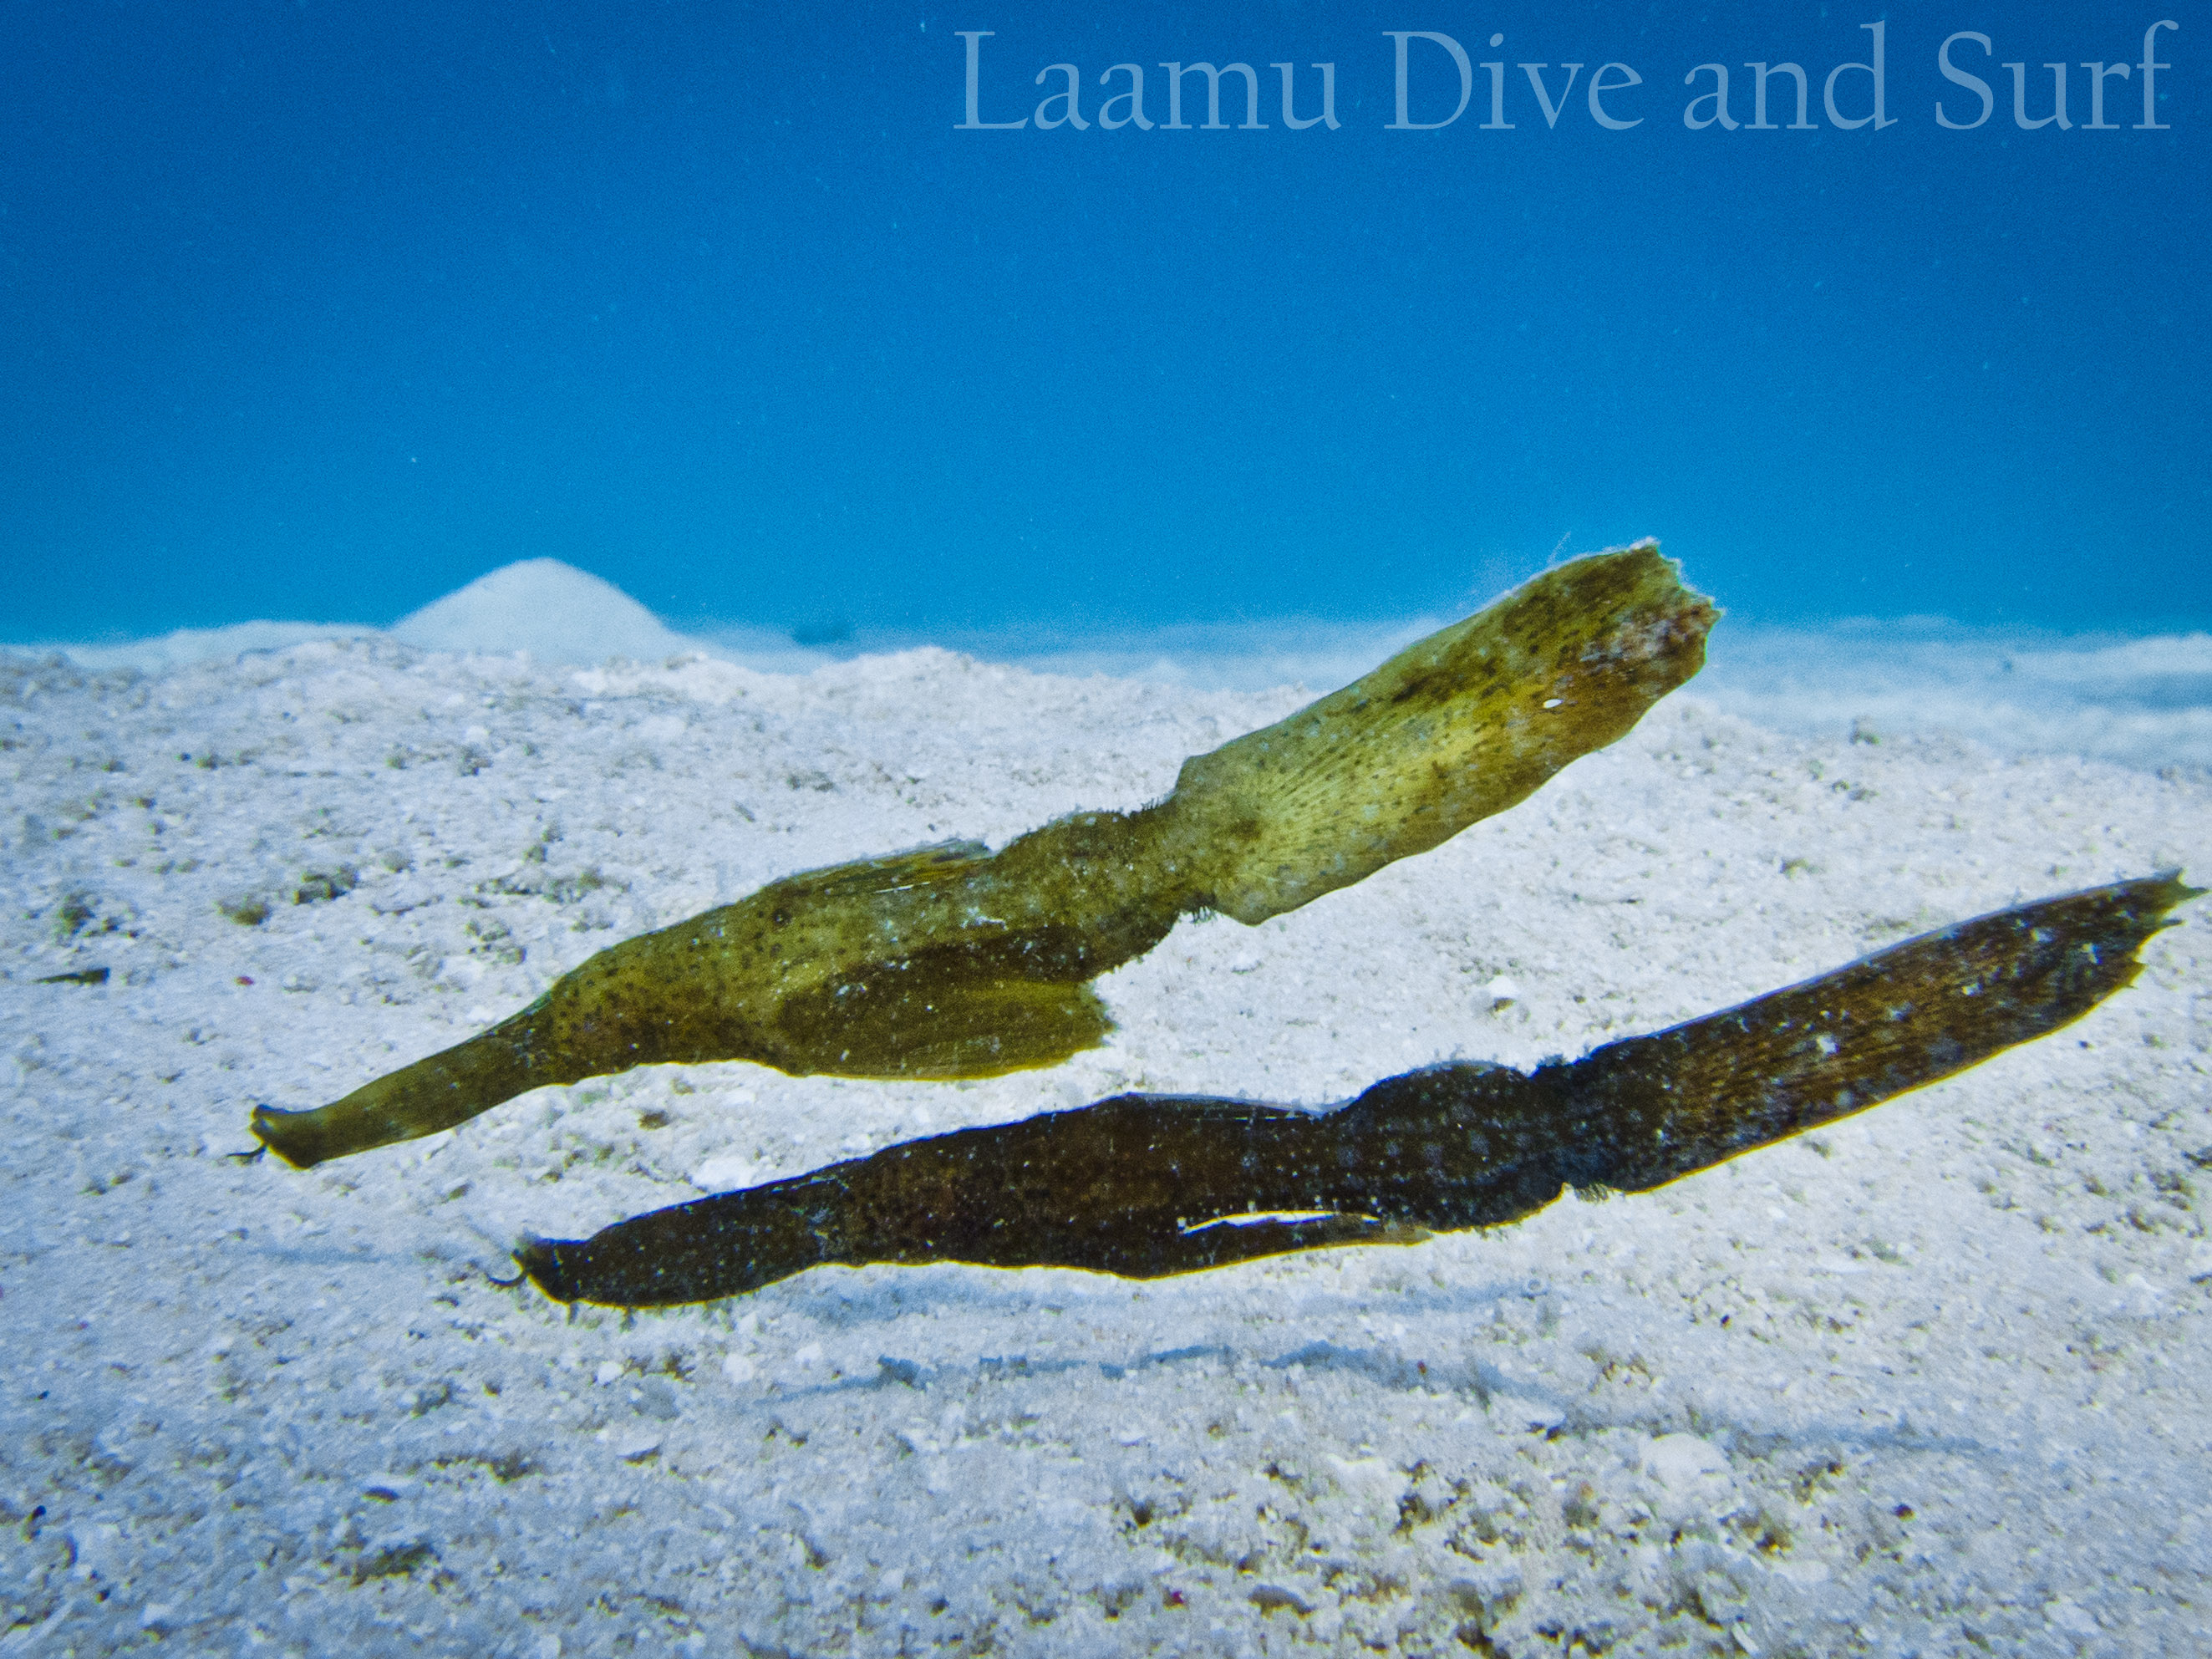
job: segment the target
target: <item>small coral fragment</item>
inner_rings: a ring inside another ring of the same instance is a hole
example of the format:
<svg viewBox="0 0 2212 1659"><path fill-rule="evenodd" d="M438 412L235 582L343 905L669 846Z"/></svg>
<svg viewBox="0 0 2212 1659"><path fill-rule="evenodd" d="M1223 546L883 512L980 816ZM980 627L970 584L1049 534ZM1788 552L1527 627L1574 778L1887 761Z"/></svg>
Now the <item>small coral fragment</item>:
<svg viewBox="0 0 2212 1659"><path fill-rule="evenodd" d="M1623 736L1659 698L1698 672L1714 611L1649 541L1555 568L1474 617L1419 641L1358 682L1280 722L1185 763L1171 795L1140 811L1081 812L1051 823L992 854L975 843L951 843L790 877L732 904L611 947L581 964L529 1007L469 1040L312 1111L256 1110L253 1133L299 1167L453 1127L523 1091L654 1063L750 1060L790 1073L897 1079L980 1078L1054 1064L1103 1040L1111 1024L1088 981L1146 953L1186 914L1212 908L1254 925L1347 884L1519 802L1567 763Z"/></svg>
<svg viewBox="0 0 2212 1659"><path fill-rule="evenodd" d="M1546 1206L1566 1188L1645 1191L1936 1081L2075 1020L2136 976L2138 948L2194 890L2170 875L2113 884L2014 908L1922 936L1737 1007L1528 1073L1478 1063L1450 1063L1389 1079L1326 1113L1233 1100L1131 1095L1015 1122L918 1139L811 1173L656 1212L611 1226L586 1241L533 1241L520 1258L531 1279L555 1299L627 1305L681 1304L745 1292L817 1265L953 1261L1000 1267L1060 1266L1146 1279L1330 1245L1411 1242L1433 1231L1505 1225Z"/></svg>

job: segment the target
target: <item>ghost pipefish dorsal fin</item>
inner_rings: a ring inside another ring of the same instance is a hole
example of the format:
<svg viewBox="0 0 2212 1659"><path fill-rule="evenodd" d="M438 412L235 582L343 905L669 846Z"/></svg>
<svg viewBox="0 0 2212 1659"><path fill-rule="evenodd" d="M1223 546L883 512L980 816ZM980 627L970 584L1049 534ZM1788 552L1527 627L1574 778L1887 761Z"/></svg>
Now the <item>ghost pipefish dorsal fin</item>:
<svg viewBox="0 0 2212 1659"><path fill-rule="evenodd" d="M1249 924L1295 908L1516 803L1565 763L1621 736L1652 703L1697 671L1715 611L1647 542L1561 565L1288 720L1187 763L1169 798L1136 811L1077 812L1018 838L995 854L957 843L788 877L734 903L609 948L571 971L530 1006L476 1036L310 1112L257 1109L253 1132L299 1166L450 1127L515 1094L650 1063L750 1060L791 1073L883 1078L977 1077L1057 1062L1102 1040L1111 1024L1086 982L1146 953L1185 915L1211 906Z"/></svg>
<svg viewBox="0 0 2212 1659"><path fill-rule="evenodd" d="M970 840L948 840L886 854L799 872L779 878L759 890L763 898L787 891L804 891L817 898L856 899L959 879L991 856L988 844Z"/></svg>
<svg viewBox="0 0 2212 1659"><path fill-rule="evenodd" d="M1333 1111L1312 1112L1249 1102L1140 1095L900 1144L830 1168L637 1216L581 1240L532 1240L519 1254L526 1272L551 1297L621 1305L664 1305L744 1293L817 1266L950 1261L997 1267L1051 1265L1150 1279L1326 1246L1409 1242L1433 1231L1504 1225L1542 1209L1568 1187L1645 1190L1878 1103L2070 1024L2135 978L2141 945L2194 890L2163 875L2030 903L1919 937L1752 1002L1528 1073L1480 1062L1448 1063L1384 1080Z"/></svg>

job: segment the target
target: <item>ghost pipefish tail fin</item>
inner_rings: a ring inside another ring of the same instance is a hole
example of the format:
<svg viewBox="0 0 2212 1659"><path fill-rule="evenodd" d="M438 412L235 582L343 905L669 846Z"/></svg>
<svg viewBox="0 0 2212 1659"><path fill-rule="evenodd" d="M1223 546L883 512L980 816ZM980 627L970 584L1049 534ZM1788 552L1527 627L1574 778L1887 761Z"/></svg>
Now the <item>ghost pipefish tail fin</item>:
<svg viewBox="0 0 2212 1659"><path fill-rule="evenodd" d="M261 1142L294 1166L303 1169L354 1151L437 1133L477 1115L486 1100L501 1101L545 1085L573 1081L584 1075L559 1066L558 1058L533 1040L533 1018L541 1007L537 1006L455 1046L373 1080L328 1106L295 1112L260 1104L251 1115L250 1127Z"/></svg>
<svg viewBox="0 0 2212 1659"><path fill-rule="evenodd" d="M547 1295L566 1303L581 1300L624 1306L671 1305L744 1293L818 1265L844 1261L837 1243L848 1198L839 1168L834 1168L654 1212L606 1229L588 1240L529 1239L517 1254L518 1263Z"/></svg>
<svg viewBox="0 0 2212 1659"><path fill-rule="evenodd" d="M253 1131L289 1162L304 1165L450 1127L523 1091L654 1063L748 1060L793 1073L905 1079L976 1078L1056 1063L1101 1041L1112 1026L1088 981L1149 951L1184 915L1211 908L1254 925L1441 842L1476 820L1512 806L1568 763L1622 736L1656 700L1698 671L1715 611L1648 541L1560 565L1291 718L1188 762L1167 799L1136 811L1081 812L1051 822L992 854L973 842L946 845L791 876L729 905L608 948L560 979L532 1006L468 1041L312 1111L257 1111Z"/></svg>
<svg viewBox="0 0 2212 1659"><path fill-rule="evenodd" d="M1892 1098L2071 1023L2135 978L2139 947L2196 891L2168 874L2027 904L1922 936L1742 1006L1528 1073L1480 1062L1448 1063L1387 1079L1328 1113L1230 1100L1130 1095L1066 1111L909 1142L808 1175L665 1209L610 1226L586 1241L533 1241L520 1255L532 1279L555 1298L637 1306L703 1300L750 1291L817 1265L955 1261L998 1267L1051 1265L1148 1279L1332 1245L1407 1242L1435 1231L1507 1224L1545 1207L1567 1186L1645 1190Z"/></svg>

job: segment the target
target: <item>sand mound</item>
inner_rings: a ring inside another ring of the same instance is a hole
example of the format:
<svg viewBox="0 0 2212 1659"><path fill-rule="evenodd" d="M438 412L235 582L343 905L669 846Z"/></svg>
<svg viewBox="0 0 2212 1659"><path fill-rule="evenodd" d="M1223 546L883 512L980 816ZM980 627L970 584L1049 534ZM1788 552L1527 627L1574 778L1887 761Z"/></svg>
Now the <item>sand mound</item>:
<svg viewBox="0 0 2212 1659"><path fill-rule="evenodd" d="M527 651L552 662L593 664L617 656L641 659L661 659L684 650L690 642L665 626L651 611L610 583L559 561L540 557L505 565L404 617L388 631L403 643L431 651L503 653Z"/></svg>

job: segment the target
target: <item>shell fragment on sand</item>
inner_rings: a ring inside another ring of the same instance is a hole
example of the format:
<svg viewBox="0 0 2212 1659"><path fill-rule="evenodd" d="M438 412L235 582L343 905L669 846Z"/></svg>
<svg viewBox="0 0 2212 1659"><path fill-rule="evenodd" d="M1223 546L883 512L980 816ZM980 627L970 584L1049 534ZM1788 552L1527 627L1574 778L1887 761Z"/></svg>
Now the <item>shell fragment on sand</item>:
<svg viewBox="0 0 2212 1659"><path fill-rule="evenodd" d="M1658 699L1697 672L1715 611L1649 541L1561 565L1284 720L1186 762L1169 797L1135 811L1081 811L1021 836L997 853L959 842L792 876L732 904L600 951L517 1015L314 1110L256 1109L252 1128L263 1142L298 1167L447 1129L525 1091L654 1063L750 1060L792 1073L908 1079L978 1078L1054 1064L1102 1041L1112 1024L1088 981L1146 953L1186 914L1213 908L1250 925L1297 908L1518 803L1570 762L1621 738Z"/></svg>
<svg viewBox="0 0 2212 1659"><path fill-rule="evenodd" d="M1394 1077L1325 1113L1237 1100L1128 1095L1018 1121L914 1140L809 1174L684 1204L617 1224L583 1241L534 1241L520 1253L525 1271L550 1297L618 1305L678 1304L745 1292L818 1265L953 1261L996 1267L1059 1266L1149 1279L1325 1246L1415 1241L1434 1231L1499 1226L1534 1214L1568 1188L1644 1191L1877 1104L2068 1024L2135 979L2141 945L2195 891L2169 874L2044 899L1928 933L1734 1008L1527 1073L1481 1063L1451 1063Z"/></svg>

